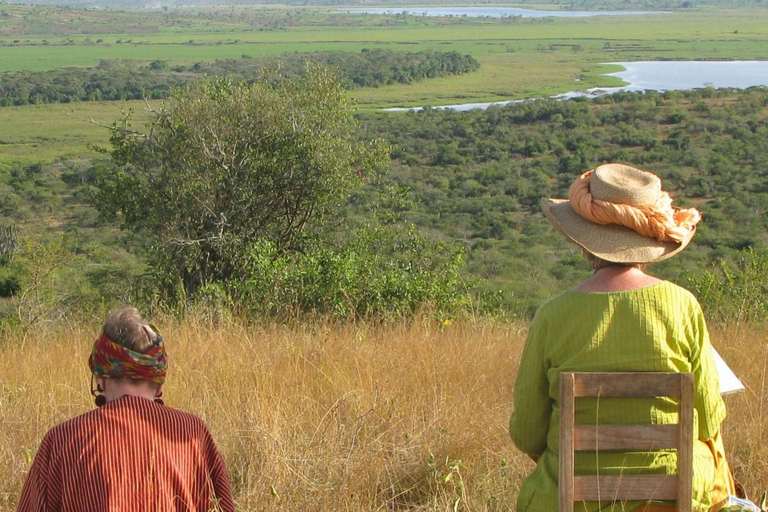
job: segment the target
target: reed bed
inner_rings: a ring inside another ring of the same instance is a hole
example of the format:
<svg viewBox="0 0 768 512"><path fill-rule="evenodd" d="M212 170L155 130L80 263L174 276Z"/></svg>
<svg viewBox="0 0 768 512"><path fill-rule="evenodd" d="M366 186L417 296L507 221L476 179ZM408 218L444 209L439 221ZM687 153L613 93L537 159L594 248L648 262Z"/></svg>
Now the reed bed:
<svg viewBox="0 0 768 512"><path fill-rule="evenodd" d="M196 413L208 423L230 470L239 511L513 510L520 482L532 468L532 462L515 450L506 433L516 371L527 324L469 320L446 325L422 319L385 325L363 323L270 325L194 320L157 322L166 337L171 367L164 396L168 405ZM38 329L23 342L11 335L0 340L0 511L13 511L27 472L43 434L53 425L92 408L86 359L98 329L98 320L93 325ZM713 329L713 343L747 385L747 393L728 397L729 414L723 435L737 478L756 493L768 481L766 427L767 404L763 400L768 350L761 326Z"/></svg>

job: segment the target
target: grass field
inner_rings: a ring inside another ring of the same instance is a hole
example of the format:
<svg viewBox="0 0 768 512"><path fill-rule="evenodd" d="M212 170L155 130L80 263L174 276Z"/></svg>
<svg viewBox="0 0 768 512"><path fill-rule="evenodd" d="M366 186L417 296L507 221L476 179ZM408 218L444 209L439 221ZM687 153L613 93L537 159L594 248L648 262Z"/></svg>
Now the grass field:
<svg viewBox="0 0 768 512"><path fill-rule="evenodd" d="M109 126L127 110L133 109L138 127L147 115L144 102L92 102L72 104L55 104L0 108L0 170L33 163L99 157L93 146L109 147L109 130L92 122L92 120L103 125Z"/></svg>
<svg viewBox="0 0 768 512"><path fill-rule="evenodd" d="M364 48L385 48L403 51L430 49L453 50L474 55L483 65L472 77L457 77L412 85L355 92L362 106L389 106L418 101L436 105L445 98L469 98L475 101L519 98L602 85L594 72L600 63L621 60L664 59L767 59L768 9L756 7L734 10L697 9L638 16L496 20L465 18L441 19L399 16L342 15L319 9L229 8L161 13L100 13L96 11L73 11L0 5L0 44L4 44L0 59L0 71L53 69L68 66L93 66L105 58L135 59L147 62L158 59L184 64L214 59L273 56L291 52L334 51L358 51ZM501 82L502 87L477 87Z"/></svg>
<svg viewBox="0 0 768 512"><path fill-rule="evenodd" d="M344 16L317 9L218 8L204 11L202 17L187 11L163 14L120 12L73 11L2 4L0 12L0 71L51 69L66 66L94 66L102 59L134 59L144 62L160 59L179 64L226 58L273 56L294 52L331 51L358 51L363 48L386 48L401 51L452 50L473 55L482 63L478 72L412 83L350 91L361 109L493 101L542 96L598 86L620 86L620 79L602 76L606 62L657 59L768 59L768 8L718 10L706 8L640 16L501 20L458 19L442 20L412 17ZM89 144L107 144L108 131L87 122L91 117L106 125L119 117L121 108L133 108L141 114L142 102L106 104L86 103L0 109L0 168L43 161L94 156Z"/></svg>
<svg viewBox="0 0 768 512"><path fill-rule="evenodd" d="M365 325L243 325L237 322L213 323L189 320L181 324L168 320L158 322L167 339L171 368L165 394L167 404L201 415L210 427L231 471L239 510L292 511L455 510L488 511L512 511L521 480L532 468L532 463L514 448L506 433L516 371L527 325L469 320L442 327L427 319L387 326ZM86 361L99 320L91 323L39 328L25 339L8 332L0 341L0 512L12 511L42 435L50 426L93 408ZM713 343L746 384L746 393L725 398L730 412L722 428L729 459L738 479L755 495L768 483L768 408L765 399L768 356L764 325L712 328Z"/></svg>

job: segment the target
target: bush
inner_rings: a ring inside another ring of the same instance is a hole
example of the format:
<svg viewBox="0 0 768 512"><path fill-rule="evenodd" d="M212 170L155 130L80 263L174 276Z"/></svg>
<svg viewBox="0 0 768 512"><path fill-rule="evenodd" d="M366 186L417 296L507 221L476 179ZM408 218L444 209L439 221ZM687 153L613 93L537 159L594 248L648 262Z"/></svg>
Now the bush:
<svg viewBox="0 0 768 512"><path fill-rule="evenodd" d="M720 259L715 269L705 271L699 275L688 275L687 280L702 304L708 318L736 324L744 322L765 320L768 316L768 253L749 248L736 253L735 263L730 263L724 259Z"/></svg>
<svg viewBox="0 0 768 512"><path fill-rule="evenodd" d="M254 244L249 260L248 277L232 282L229 290L236 302L254 313L294 316L305 313L341 318L396 317L410 315L423 306L431 307L439 317L448 317L469 305L469 298L459 276L464 264L464 251L459 247L426 240L413 229L369 228L355 231L344 244L338 247L316 247L306 252L290 254L280 253L273 242Z"/></svg>

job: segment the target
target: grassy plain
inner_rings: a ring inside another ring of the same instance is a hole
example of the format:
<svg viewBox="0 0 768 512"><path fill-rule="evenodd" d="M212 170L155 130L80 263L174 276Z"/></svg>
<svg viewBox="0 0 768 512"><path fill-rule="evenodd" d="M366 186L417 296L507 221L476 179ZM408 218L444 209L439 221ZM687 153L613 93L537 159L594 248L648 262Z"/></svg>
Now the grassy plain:
<svg viewBox="0 0 768 512"><path fill-rule="evenodd" d="M73 104L48 104L0 108L0 170L42 162L99 157L93 146L109 147L109 130L104 126L109 126L127 110L133 109L138 126L148 115L143 101L131 102L88 102Z"/></svg>
<svg viewBox="0 0 768 512"><path fill-rule="evenodd" d="M167 337L172 364L165 395L168 404L200 415L208 423L231 471L239 511L306 511L443 510L512 511L520 483L534 465L515 449L506 433L516 370L527 326L520 324L464 320L444 327L426 319L392 325L243 325L237 322L212 323L193 319L180 324L168 320L158 322ZM93 408L86 362L91 341L97 334L95 325L77 323L68 326L40 327L22 341L10 332L0 340L0 512L11 512L42 436L50 426ZM748 387L746 393L725 398L730 412L722 428L728 456L737 478L755 495L768 483L768 410L765 391L768 350L764 325L713 327L713 343Z"/></svg>
<svg viewBox="0 0 768 512"><path fill-rule="evenodd" d="M440 103L446 100L484 101L527 97L608 84L596 71L601 63L645 59L766 59L768 8L722 9L702 8L636 16L604 16L581 18L544 18L488 19L466 18L441 19L413 16L338 15L326 9L311 8L219 7L201 11L173 10L164 13L76 11L0 5L0 44L5 44L0 59L0 71L52 69L67 66L94 66L103 58L129 58L147 62L158 59L184 64L213 59L273 56L291 52L332 51L358 51L364 48L386 48L401 51L428 49L452 50L473 55L483 64L479 72L468 75L410 85L355 91L359 104L370 107Z"/></svg>
<svg viewBox="0 0 768 512"><path fill-rule="evenodd" d="M479 72L387 87L358 89L351 92L361 109L401 106L439 105L536 97L598 86L620 85L618 78L602 76L608 62L661 59L768 59L768 8L716 9L709 7L638 16L496 20L467 18L441 19L407 16L342 15L315 8L219 7L201 11L173 10L163 13L147 12L83 11L0 4L0 71L43 70L71 66L96 66L101 59L134 59L145 63L161 59L173 64L188 64L215 59L272 56L295 52L330 51L358 51L364 48L386 48L400 51L443 50L471 54L482 63ZM142 103L113 105L88 103L0 109L0 169L18 164L94 155L87 145L106 143L106 131L84 121L92 117L107 125L120 115L119 108L132 107L141 112Z"/></svg>

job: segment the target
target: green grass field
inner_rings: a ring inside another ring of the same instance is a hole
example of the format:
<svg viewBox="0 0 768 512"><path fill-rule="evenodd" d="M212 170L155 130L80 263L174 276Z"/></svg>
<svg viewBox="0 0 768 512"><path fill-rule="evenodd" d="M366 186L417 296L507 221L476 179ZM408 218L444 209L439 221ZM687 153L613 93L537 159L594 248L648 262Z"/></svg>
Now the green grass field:
<svg viewBox="0 0 768 512"><path fill-rule="evenodd" d="M99 156L92 146L108 147L109 139L109 130L104 125L108 126L121 115L124 110L133 109L137 123L147 116L142 101L132 102L88 102L73 104L55 104L0 108L0 170L33 163L88 158Z"/></svg>
<svg viewBox="0 0 768 512"><path fill-rule="evenodd" d="M0 13L0 72L19 70L45 70L69 66L96 66L101 59L165 60L173 65L230 58L274 56L296 52L331 51L358 51L364 48L384 48L398 51L441 50L471 54L482 63L479 72L400 85L355 90L351 93L361 109L507 100L542 96L594 87L620 85L619 79L602 76L608 62L663 59L768 59L768 8L716 9L710 7L639 16L494 20L466 18L444 19L397 16L344 15L317 8L218 7L198 11L182 10L155 12L82 11L1 4ZM106 125L119 116L122 105L76 104L0 109L0 168L21 162L92 156L89 144L106 142L106 131L86 121L92 116Z"/></svg>
<svg viewBox="0 0 768 512"><path fill-rule="evenodd" d="M44 10L0 5L0 13L5 19L0 25L0 42L5 44L0 62L0 72L20 69L43 70L66 66L91 66L104 58L162 59L182 64L207 59L239 57L243 54L268 56L297 51L333 50L348 51L384 46L408 51L415 48L450 49L484 58L500 54L560 54L570 51L576 55L566 59L588 64L609 59L629 60L663 58L765 58L766 52L768 9L682 11L638 16L499 20L459 19L438 22L428 18L331 15L318 9L278 10L255 7L230 15L225 8L210 11L210 19L187 16L178 18L168 15L136 13L105 13L100 23L93 19L77 21L80 11L62 11L57 18ZM551 58L534 59L547 67L553 63ZM568 45L580 45L578 52ZM98 14L86 11L91 18Z"/></svg>

